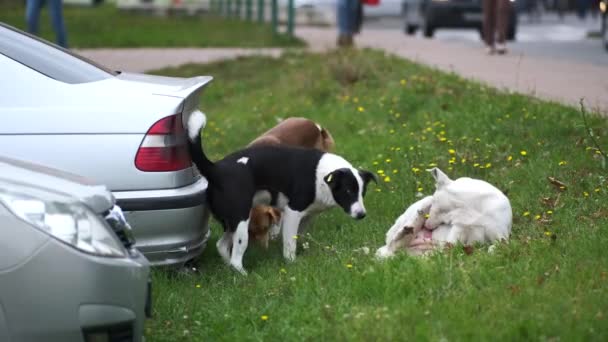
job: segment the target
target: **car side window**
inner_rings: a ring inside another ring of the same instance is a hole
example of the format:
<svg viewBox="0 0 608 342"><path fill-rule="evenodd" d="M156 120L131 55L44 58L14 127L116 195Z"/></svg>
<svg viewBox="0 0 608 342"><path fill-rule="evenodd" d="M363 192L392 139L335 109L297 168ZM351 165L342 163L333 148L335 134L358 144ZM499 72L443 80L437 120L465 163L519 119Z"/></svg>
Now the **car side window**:
<svg viewBox="0 0 608 342"><path fill-rule="evenodd" d="M110 78L118 74L82 57L76 55L65 49L61 48L43 40L13 28L7 25L0 23L0 53L9 58L53 79L66 83L73 84L92 82Z"/></svg>

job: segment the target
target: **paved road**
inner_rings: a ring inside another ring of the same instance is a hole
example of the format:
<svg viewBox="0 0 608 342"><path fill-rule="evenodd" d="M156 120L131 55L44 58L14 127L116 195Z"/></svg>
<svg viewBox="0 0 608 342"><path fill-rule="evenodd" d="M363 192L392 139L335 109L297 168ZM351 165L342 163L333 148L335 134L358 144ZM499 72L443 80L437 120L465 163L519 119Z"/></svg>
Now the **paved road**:
<svg viewBox="0 0 608 342"><path fill-rule="evenodd" d="M600 40L588 38L588 32L596 32L600 30L600 22L599 18L581 21L573 15L566 16L563 21L553 14L544 14L539 22L531 22L527 16L523 15L519 18L517 41L509 43L510 51L515 54L560 60L568 62L576 62L608 67L608 54L603 47ZM456 42L471 47L481 47L480 35L476 30L458 29L441 29L436 32L435 39L442 41ZM366 21L364 28L373 29L402 30L403 24L400 18L393 17ZM419 32L417 37L423 38Z"/></svg>

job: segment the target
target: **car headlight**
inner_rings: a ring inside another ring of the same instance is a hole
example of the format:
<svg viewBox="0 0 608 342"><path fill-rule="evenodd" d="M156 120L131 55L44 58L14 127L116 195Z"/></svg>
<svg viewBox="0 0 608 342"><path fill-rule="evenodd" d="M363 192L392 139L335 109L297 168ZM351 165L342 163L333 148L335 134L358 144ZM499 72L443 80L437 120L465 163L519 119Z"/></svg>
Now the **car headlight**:
<svg viewBox="0 0 608 342"><path fill-rule="evenodd" d="M0 200L11 212L24 221L57 239L75 248L84 252L101 256L124 257L128 254L108 225L86 206L79 203L67 203L47 201L26 194L7 192L0 190Z"/></svg>

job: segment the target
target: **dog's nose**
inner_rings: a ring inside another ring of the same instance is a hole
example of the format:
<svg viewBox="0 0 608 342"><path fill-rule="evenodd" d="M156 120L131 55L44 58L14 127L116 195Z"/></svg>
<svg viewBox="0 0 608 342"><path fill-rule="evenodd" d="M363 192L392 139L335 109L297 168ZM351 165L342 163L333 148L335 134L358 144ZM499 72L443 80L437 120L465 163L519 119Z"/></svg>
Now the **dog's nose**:
<svg viewBox="0 0 608 342"><path fill-rule="evenodd" d="M364 212L358 212L355 217L355 219L359 220L364 218L366 215L366 213Z"/></svg>

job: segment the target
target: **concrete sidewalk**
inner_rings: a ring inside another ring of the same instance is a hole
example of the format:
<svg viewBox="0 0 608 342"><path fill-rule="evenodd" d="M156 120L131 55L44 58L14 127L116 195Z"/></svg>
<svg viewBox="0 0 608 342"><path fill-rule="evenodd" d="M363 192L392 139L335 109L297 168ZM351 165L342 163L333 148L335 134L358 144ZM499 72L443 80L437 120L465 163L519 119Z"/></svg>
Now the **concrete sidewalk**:
<svg viewBox="0 0 608 342"><path fill-rule="evenodd" d="M597 110L604 115L608 115L608 69L592 65L541 59L529 56L510 54L502 56L488 56L481 45L477 48L456 43L407 36L398 30L368 29L355 38L357 46L381 49L389 53L450 72L497 87L550 100L554 100L577 107L580 99L584 98L588 108ZM142 72L189 63L204 63L250 55L279 56L283 50L276 48L261 49L187 48L174 49L144 48L142 49L92 49L76 51L84 56L116 70ZM308 42L310 49L314 51L324 51L335 48L336 33L335 28L298 27L296 33L299 37Z"/></svg>
<svg viewBox="0 0 608 342"><path fill-rule="evenodd" d="M605 115L608 114L608 69L592 65L541 59L529 56L509 54L500 56L496 55L488 56L481 43L477 49L462 44L407 36L398 30L367 29L355 38L356 46L381 49L389 53L443 70L514 92L533 95L544 99L553 100L578 107L580 98L585 98L586 107L596 109ZM321 51L335 47L336 34L335 30L323 28L306 28L298 27L297 35L308 42L312 50Z"/></svg>
<svg viewBox="0 0 608 342"><path fill-rule="evenodd" d="M278 48L244 49L246 48L104 48L100 49L82 49L74 51L81 55L113 70L118 70L132 72L146 72L168 67L176 67L184 64L195 63L203 64L217 61L237 58L243 56L260 55L278 57L282 54L282 49Z"/></svg>

